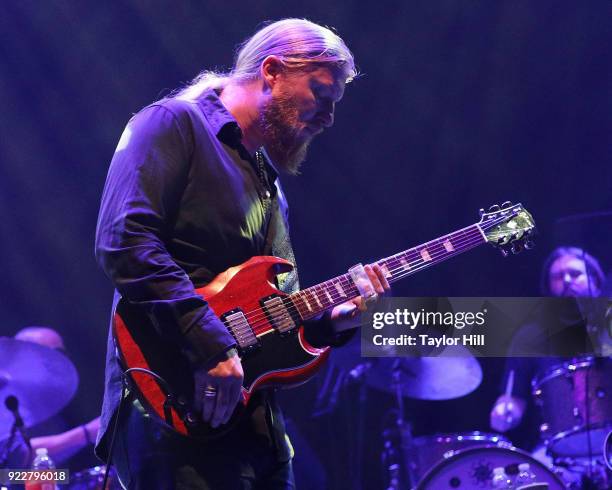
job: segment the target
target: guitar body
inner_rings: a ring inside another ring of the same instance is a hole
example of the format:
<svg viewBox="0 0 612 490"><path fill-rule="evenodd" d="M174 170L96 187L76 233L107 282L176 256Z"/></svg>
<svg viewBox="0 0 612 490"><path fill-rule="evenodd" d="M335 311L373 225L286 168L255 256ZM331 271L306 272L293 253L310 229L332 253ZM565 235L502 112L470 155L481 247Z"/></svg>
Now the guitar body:
<svg viewBox="0 0 612 490"><path fill-rule="evenodd" d="M292 386L308 380L320 367L329 355L329 348L318 349L308 344L304 337L303 320L313 318L329 309L361 294L357 287L359 279L348 273L287 296L274 287L276 274L290 271L293 266L285 259L262 256L253 258L222 273L206 286L197 290L223 322L236 341L244 372L243 397L229 423L214 430L193 411L194 383L191 367L181 348L176 330L167 325L155 324L143 310L121 299L114 314L113 335L123 368L129 372L133 390L147 411L157 415L178 433L204 439L213 438L227 431L246 409L254 392L265 387ZM487 214L482 209L480 222L412 248L377 261L389 282L394 282L484 243L489 243L501 249L502 254L517 253L532 246L530 238L536 230L533 218L521 205L508 203L492 206Z"/></svg>
<svg viewBox="0 0 612 490"><path fill-rule="evenodd" d="M274 257L255 257L240 265L230 268L204 287L196 290L208 303L217 316L228 325L231 317L244 313L253 327L248 331L257 344L243 348L238 345L244 373L243 397L229 423L216 429L204 423L193 410L194 384L191 368L178 343L163 335L161 326L155 327L147 314L124 300L119 301L114 315L113 334L123 369L139 368L151 371L163 379L165 383L149 373L136 370L132 372L130 378L137 397L149 413L154 413L179 433L203 439L213 438L227 432L245 411L254 392L266 387L294 386L304 382L317 372L329 355L329 348L315 348L307 343L297 315L292 315L295 322L289 330L274 328L264 302L282 298L287 302L287 295L274 287L275 275L292 269L290 262ZM227 327L235 339L241 330Z"/></svg>

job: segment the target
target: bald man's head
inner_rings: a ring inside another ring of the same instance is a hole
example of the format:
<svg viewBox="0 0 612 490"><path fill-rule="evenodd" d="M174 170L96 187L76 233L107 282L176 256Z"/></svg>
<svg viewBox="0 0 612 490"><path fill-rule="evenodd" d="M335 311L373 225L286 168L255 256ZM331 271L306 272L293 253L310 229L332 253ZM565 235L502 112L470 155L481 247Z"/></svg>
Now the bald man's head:
<svg viewBox="0 0 612 490"><path fill-rule="evenodd" d="M18 340L31 342L54 349L65 350L63 339L57 331L49 327L39 326L30 326L22 329L13 337Z"/></svg>

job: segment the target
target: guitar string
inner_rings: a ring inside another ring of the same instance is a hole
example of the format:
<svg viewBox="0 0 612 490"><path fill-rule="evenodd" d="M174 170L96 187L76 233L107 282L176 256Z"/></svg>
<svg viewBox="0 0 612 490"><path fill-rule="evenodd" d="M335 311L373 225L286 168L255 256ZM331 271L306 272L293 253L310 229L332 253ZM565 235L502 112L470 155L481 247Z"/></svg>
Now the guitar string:
<svg viewBox="0 0 612 490"><path fill-rule="evenodd" d="M441 260L435 263L435 259L425 262L418 266L410 266L413 262L407 262L406 266L402 266L395 269L389 269L395 271L390 278L390 283L395 281L441 262L470 249L483 242L479 240L473 240L467 246L459 247L453 252L444 254L444 253L437 255L447 255ZM303 312L304 308L297 305L293 299L289 305L284 304L270 310L270 316L274 316L274 314L296 311L303 318L309 312ZM254 330L259 328L256 335L268 332L273 329L269 327L267 317L263 321L253 320L258 317L266 316L265 312L263 313L258 312L250 316L250 322ZM332 295L333 303L323 309L327 309L359 296L358 292L353 296L336 294ZM344 276L340 280L340 282L345 282L346 286L342 289L351 289L355 288L354 284ZM402 269L405 271L400 274L396 273ZM438 258L434 254L432 257ZM300 300L304 301L304 299L300 297Z"/></svg>
<svg viewBox="0 0 612 490"><path fill-rule="evenodd" d="M478 245L484 241L480 240L472 240L468 239L462 241L456 250L450 253L446 252L442 252L437 254L433 253L431 261L424 262L417 267L413 266L413 262L394 269L389 269L392 275L391 282L395 281L450 258ZM318 300L317 303L322 309L328 309L336 305L355 297L360 296L350 289L354 289L354 285L346 275L336 278L337 282L342 283L344 289L348 289L351 296L336 294L329 294L332 299L332 303L324 306ZM252 327L256 336L273 330L270 325L265 312L260 307L259 311L255 310L247 317ZM295 310L304 319L309 313L302 310L305 310L304 306L299 306L293 298L288 306L285 301L280 305L271 306L268 310L268 314L273 317L279 314L286 318L286 313L293 313ZM316 288L325 290L325 286L321 285L313 286L312 296L311 300L314 302L321 293ZM308 300L308 294L303 291L297 293L300 300L304 302ZM435 261L439 256L444 256L441 260ZM405 269L400 275L395 272ZM385 262L384 258L377 262ZM305 301L302 296L307 296Z"/></svg>
<svg viewBox="0 0 612 490"><path fill-rule="evenodd" d="M356 288L346 273L342 275L325 282L330 282L333 289L330 294L334 303L349 300L348 296L344 296L336 291L333 285L339 283L344 291L348 293L352 289ZM464 240L454 240L458 249L457 253L463 252L464 243L478 243L483 240L482 235L474 229L470 231L468 237L463 236ZM309 300L315 304L316 285L294 293L290 296L295 296L304 303ZM414 265L424 259L417 253L419 259L407 261L399 267L393 267L388 269L393 279L395 273L408 268L415 272L419 269ZM245 315L254 328L260 326L255 323L262 317L267 315L260 309L245 313ZM301 317L305 315L301 312L308 307L304 306L301 308L297 306L296 301L291 301L295 306L286 307L287 310L297 310ZM379 262L387 260L388 262L399 261L398 256L403 255L401 253L386 259L381 259ZM436 253L432 257L432 262L438 256L444 254ZM481 240L473 240L477 235ZM311 288L315 291L308 292ZM314 297L308 298L309 294ZM324 287L321 284L320 289ZM307 296L305 300L303 296Z"/></svg>
<svg viewBox="0 0 612 490"><path fill-rule="evenodd" d="M444 256L444 261L485 241L478 229L478 223L423 244L419 246L424 248L431 243L439 247L444 239L463 231L464 235L454 240L455 251L449 252L445 249L439 252L432 252L430 261L425 261L417 267L411 265L423 260L416 248L411 249L380 260L374 263L380 263L396 261L397 257L415 255L420 259L405 263L398 267L387 269L391 275L391 282L415 273L434 264L439 257ZM243 313L255 335L260 335L271 330L267 316L262 308ZM269 315L273 317L279 313L285 314L297 312L302 318L309 313L301 311L307 308L298 306L292 298L289 306L284 300L281 305L271 307L268 311ZM317 289L323 289L333 301L324 309L328 309L344 301L351 299L336 292L332 288L332 293L321 284L312 287L313 291L311 293L317 300L320 293ZM509 219L507 217L491 219L480 226L484 232ZM325 282L335 281L342 283L343 289L351 289L356 287L345 274ZM302 296L307 296L309 287L304 290L294 293L302 302L306 302ZM504 233L493 233L488 236L507 235ZM479 236L479 240L473 240L474 236ZM315 301L322 307L320 301Z"/></svg>
<svg viewBox="0 0 612 490"><path fill-rule="evenodd" d="M483 242L483 238L476 223L449 235L465 232L464 236L454 240L458 250L452 253L444 252L438 253L432 252L431 261L425 261L417 267L409 265L422 261L422 256L414 262L414 260L394 269L389 269L392 280L396 280L438 263L434 260L441 256L445 256L443 261ZM251 326L256 336L270 331L266 312L259 308L244 314ZM289 307L285 302L277 307L270 308L270 317L280 312L287 312L291 313L295 311L303 318L309 312L302 312L305 308L297 305L292 299ZM490 220L482 224L483 232L507 220L507 216ZM355 287L351 280L345 274L334 279L342 283L343 288L351 289ZM337 294L329 295L333 297L334 303L324 308L327 309L348 300L348 296ZM394 260L395 257L412 254L413 256L419 254L414 248L379 261L377 263ZM440 241L449 236L447 235L419 246L424 247L429 244L440 245ZM308 298L307 289L295 293L304 304L304 294ZM312 296L317 295L316 287L323 288L322 284L313 286ZM402 274L394 275L397 271L404 270ZM471 240L475 236L479 236L478 240ZM325 282L335 281L333 279Z"/></svg>

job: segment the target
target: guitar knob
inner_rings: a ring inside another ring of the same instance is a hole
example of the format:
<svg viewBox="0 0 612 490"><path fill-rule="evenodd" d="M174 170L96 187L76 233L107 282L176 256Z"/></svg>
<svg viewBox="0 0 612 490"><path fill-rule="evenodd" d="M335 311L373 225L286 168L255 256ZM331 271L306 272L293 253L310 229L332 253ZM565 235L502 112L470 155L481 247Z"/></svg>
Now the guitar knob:
<svg viewBox="0 0 612 490"><path fill-rule="evenodd" d="M526 240L524 246L526 250L529 250L535 247L535 243L534 242L530 240Z"/></svg>
<svg viewBox="0 0 612 490"><path fill-rule="evenodd" d="M511 201L506 201L501 205L502 209L506 209L512 207L512 205L513 205Z"/></svg>
<svg viewBox="0 0 612 490"><path fill-rule="evenodd" d="M507 257L509 254L507 250L503 248L500 248L500 253L501 253L503 257Z"/></svg>
<svg viewBox="0 0 612 490"><path fill-rule="evenodd" d="M496 204L494 205L493 205L489 208L489 212L496 212L500 211L500 206Z"/></svg>
<svg viewBox="0 0 612 490"><path fill-rule="evenodd" d="M512 245L511 249L512 253L516 255L516 254L520 253L523 249L523 247L521 243L519 242L514 242Z"/></svg>

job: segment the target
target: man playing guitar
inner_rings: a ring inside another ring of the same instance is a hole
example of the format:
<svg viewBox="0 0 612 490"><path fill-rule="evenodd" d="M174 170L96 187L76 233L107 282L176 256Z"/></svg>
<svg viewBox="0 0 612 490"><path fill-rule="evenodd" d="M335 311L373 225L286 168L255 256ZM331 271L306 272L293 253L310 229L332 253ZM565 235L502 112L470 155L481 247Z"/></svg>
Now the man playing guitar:
<svg viewBox="0 0 612 490"><path fill-rule="evenodd" d="M251 268L229 269L258 256L275 256L288 261L269 265L285 272L272 280L279 292L290 293L299 290L296 271L288 271L294 260L288 233L287 206L276 172L296 175L312 139L333 124L335 104L343 97L345 85L357 75L352 55L340 37L328 29L303 19L287 19L266 25L240 47L230 73L202 72L189 86L141 110L129 122L114 153L103 194L96 235L96 259L116 287L113 328L108 343L105 395L97 451L105 459L111 458L125 488L282 489L294 487L291 465L292 453L272 390L264 389L252 394L241 418L228 430L223 430L244 395L241 354L255 346L266 332L246 330L235 319L245 311L221 318L196 288L217 288L214 278L245 275ZM151 342L162 347L147 359L148 375L142 371L132 375L137 390L146 391L147 384L156 383L154 366L166 351L179 353L164 376L179 376L191 398L187 401L166 396L159 411L166 416L166 424L152 416L147 400L128 397L125 407L119 412L123 372L132 358L140 359ZM324 345L339 345L351 335L344 330L357 325L363 301L359 296L305 322L298 341L308 351ZM390 288L381 267L377 265L362 268L363 292L382 294ZM221 429L221 435L207 441L185 436L196 420L210 430ZM117 424L112 456L110 450L113 423ZM276 324L279 333L286 334L283 325Z"/></svg>

